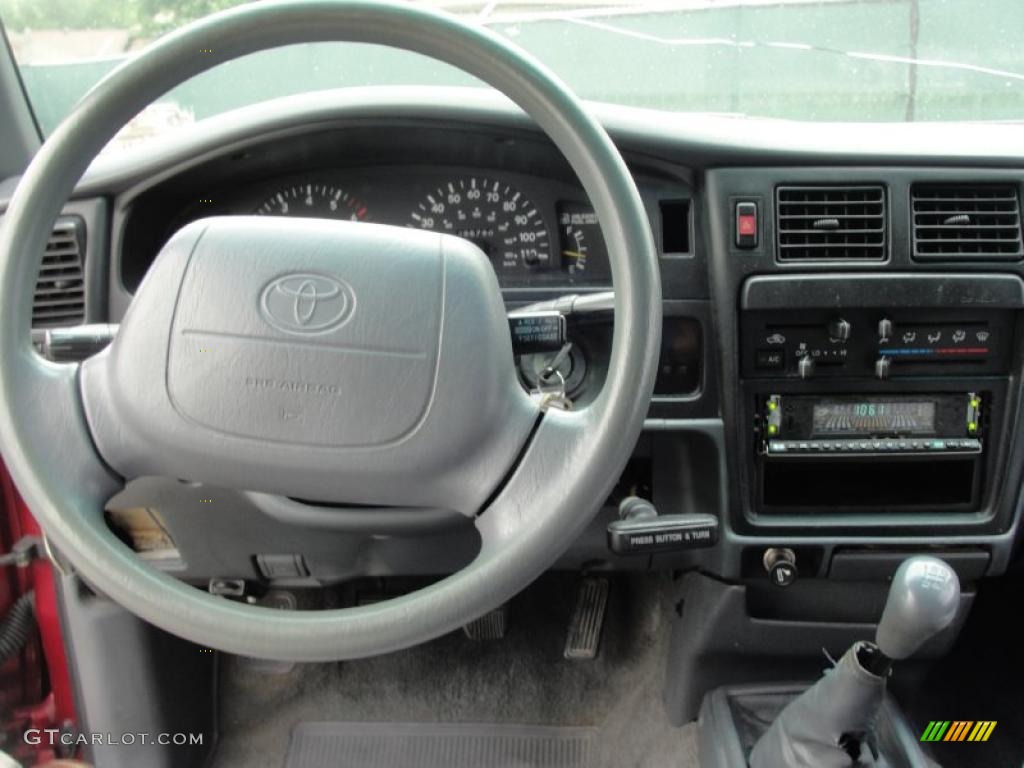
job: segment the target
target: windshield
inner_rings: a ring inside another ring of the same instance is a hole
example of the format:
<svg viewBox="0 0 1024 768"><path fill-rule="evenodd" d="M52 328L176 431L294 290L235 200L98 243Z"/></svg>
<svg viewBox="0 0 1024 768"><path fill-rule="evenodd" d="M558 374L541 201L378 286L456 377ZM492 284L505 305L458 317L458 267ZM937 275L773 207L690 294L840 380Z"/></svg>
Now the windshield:
<svg viewBox="0 0 1024 768"><path fill-rule="evenodd" d="M983 121L1024 119L1024 1L1011 0L681 0L640 4L605 0L582 3L559 0L506 3L427 0L507 36L551 66L582 98L680 112L705 112L811 121ZM242 0L0 0L0 14L42 131L49 134L80 97L109 70L162 33ZM386 84L481 85L453 69L412 54L365 45L317 44L284 48L243 58L188 81L148 109L123 131L118 142L125 145L234 108L285 95L337 87Z"/></svg>

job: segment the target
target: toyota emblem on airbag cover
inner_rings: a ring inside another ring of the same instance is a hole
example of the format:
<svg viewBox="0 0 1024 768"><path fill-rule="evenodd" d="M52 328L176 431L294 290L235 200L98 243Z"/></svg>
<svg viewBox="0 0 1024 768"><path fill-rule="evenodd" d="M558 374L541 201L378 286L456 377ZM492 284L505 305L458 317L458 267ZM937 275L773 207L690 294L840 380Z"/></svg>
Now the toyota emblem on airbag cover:
<svg viewBox="0 0 1024 768"><path fill-rule="evenodd" d="M305 334L322 333L338 327L348 320L355 308L355 296L351 288L345 283L329 276L306 273L292 273L273 279L262 291L260 304L262 314L269 324L281 331L294 334Z"/></svg>

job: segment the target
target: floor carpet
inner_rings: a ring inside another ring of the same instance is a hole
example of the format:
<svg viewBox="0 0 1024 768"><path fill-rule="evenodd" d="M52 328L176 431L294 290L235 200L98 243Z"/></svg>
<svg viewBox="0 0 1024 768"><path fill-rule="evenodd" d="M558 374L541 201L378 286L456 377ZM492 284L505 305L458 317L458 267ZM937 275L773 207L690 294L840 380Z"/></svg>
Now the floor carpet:
<svg viewBox="0 0 1024 768"><path fill-rule="evenodd" d="M264 664L229 656L220 667L220 740L214 768L282 768L293 729L299 724L328 721L413 723L488 723L533 726L595 727L592 768L697 768L694 725L676 729L668 723L661 701L670 610L668 577L660 576L614 576L600 651L593 661L566 661L562 656L577 583L576 576L549 573L512 602L508 634L500 641L470 641L460 631L411 650L359 661L330 664L301 664L284 673L268 671Z"/></svg>

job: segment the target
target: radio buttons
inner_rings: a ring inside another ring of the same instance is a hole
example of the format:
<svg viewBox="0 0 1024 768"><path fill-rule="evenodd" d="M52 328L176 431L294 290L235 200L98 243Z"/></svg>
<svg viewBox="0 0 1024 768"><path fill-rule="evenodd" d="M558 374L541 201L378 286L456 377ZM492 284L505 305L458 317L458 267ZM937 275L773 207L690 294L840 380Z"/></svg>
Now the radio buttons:
<svg viewBox="0 0 1024 768"><path fill-rule="evenodd" d="M980 453L982 448L980 439L972 439L937 438L924 440L890 439L868 441L848 440L797 441L769 440L766 445L766 452L771 455L800 456L814 455L823 456L842 454L852 454L875 455L896 452L920 454L929 453Z"/></svg>

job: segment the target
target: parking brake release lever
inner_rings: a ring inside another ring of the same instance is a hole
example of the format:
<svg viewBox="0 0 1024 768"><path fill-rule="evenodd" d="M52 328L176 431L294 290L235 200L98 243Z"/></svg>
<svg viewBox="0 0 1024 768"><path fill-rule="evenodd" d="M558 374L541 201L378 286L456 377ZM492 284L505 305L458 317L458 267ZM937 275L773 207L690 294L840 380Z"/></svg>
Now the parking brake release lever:
<svg viewBox="0 0 1024 768"><path fill-rule="evenodd" d="M612 552L622 555L639 555L708 547L717 543L719 522L715 516L708 514L684 514L660 516L651 502L631 495L619 504L619 519L609 524L607 530L608 547Z"/></svg>

